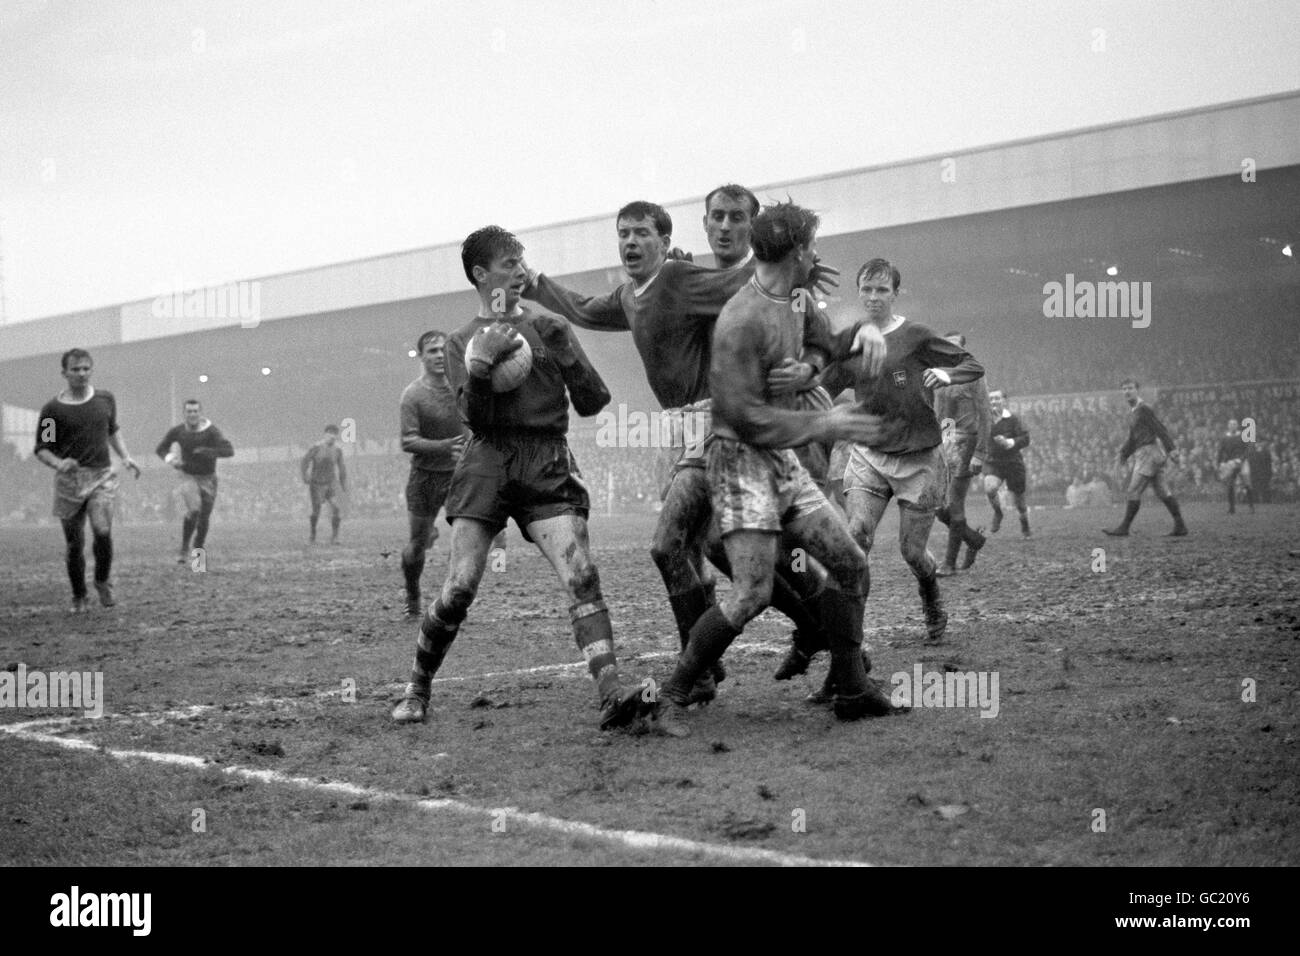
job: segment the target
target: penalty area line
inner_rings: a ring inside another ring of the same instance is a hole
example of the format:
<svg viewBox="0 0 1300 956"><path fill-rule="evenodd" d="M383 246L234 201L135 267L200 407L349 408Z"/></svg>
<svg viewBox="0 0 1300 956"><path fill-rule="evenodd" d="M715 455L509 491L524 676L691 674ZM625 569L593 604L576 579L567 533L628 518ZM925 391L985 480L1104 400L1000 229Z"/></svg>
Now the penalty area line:
<svg viewBox="0 0 1300 956"><path fill-rule="evenodd" d="M213 763L205 758L182 754L109 748L78 738L53 735L11 725L2 729L14 737L35 743L58 746L70 750L103 754L119 761L143 761L193 770L215 770L232 777L268 784L275 784L328 794L343 795L375 802L412 806L424 812L447 812L481 820L513 822L527 828L594 840L640 851L691 854L737 863L766 863L784 866L837 867L864 867L872 864L854 860L827 860L759 848L727 846L647 831L611 829L580 821L568 820L537 812L527 812L514 807L484 807L449 798L432 799L416 797L342 781L290 775L276 771Z"/></svg>

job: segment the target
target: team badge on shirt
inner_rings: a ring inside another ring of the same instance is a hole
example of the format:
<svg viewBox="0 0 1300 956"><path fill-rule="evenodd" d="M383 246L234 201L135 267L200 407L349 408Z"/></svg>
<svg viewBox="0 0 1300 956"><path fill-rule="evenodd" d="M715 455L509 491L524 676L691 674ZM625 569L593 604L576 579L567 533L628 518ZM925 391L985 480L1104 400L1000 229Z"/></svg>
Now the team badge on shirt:
<svg viewBox="0 0 1300 956"><path fill-rule="evenodd" d="M901 388L906 387L907 377L906 369L897 369L892 374L893 381L896 387Z"/></svg>

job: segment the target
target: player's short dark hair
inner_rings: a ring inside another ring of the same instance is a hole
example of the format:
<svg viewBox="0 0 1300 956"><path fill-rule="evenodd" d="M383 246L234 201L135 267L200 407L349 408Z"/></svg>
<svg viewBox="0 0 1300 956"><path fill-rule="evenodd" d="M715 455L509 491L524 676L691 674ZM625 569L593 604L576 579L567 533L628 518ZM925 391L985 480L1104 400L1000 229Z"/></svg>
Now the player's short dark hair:
<svg viewBox="0 0 1300 956"><path fill-rule="evenodd" d="M782 261L797 247L811 245L821 220L814 212L787 201L765 206L752 222L751 243L756 258L761 262L774 263Z"/></svg>
<svg viewBox="0 0 1300 956"><path fill-rule="evenodd" d="M1121 389L1131 384L1136 389L1140 389L1140 383L1134 378L1130 377L1123 380L1120 384Z"/></svg>
<svg viewBox="0 0 1300 956"><path fill-rule="evenodd" d="M441 339L445 342L448 338L447 334L439 330L429 330L422 334L417 341L417 354L422 355L424 349L428 341L434 338Z"/></svg>
<svg viewBox="0 0 1300 956"><path fill-rule="evenodd" d="M192 398L187 398L183 403L183 407L191 405L197 405L201 407L201 403L198 399Z"/></svg>
<svg viewBox="0 0 1300 956"><path fill-rule="evenodd" d="M494 259L503 255L517 255L523 252L524 247L513 234L501 227L494 225L478 228L463 241L461 253L463 267L467 278L476 289L477 283L473 275L473 269L477 266L488 268Z"/></svg>
<svg viewBox="0 0 1300 956"><path fill-rule="evenodd" d="M901 272L888 260L881 258L873 258L865 263L858 271L855 281L855 286L860 286L863 279L882 274L888 274L891 280L892 290L896 293L901 285Z"/></svg>
<svg viewBox="0 0 1300 956"><path fill-rule="evenodd" d="M760 204L756 196L746 187L733 183L729 183L717 187L707 194L705 200L706 214L713 197L720 193L737 202L746 202L749 207L751 218L758 215L760 208Z"/></svg>
<svg viewBox="0 0 1300 956"><path fill-rule="evenodd" d="M337 435L341 432L339 426L332 424L328 424L324 429L325 433Z"/></svg>
<svg viewBox="0 0 1300 956"><path fill-rule="evenodd" d="M959 340L958 343L964 349L966 345L966 338L964 334L956 331L952 331L944 334L944 338L950 339L955 338Z"/></svg>
<svg viewBox="0 0 1300 956"><path fill-rule="evenodd" d="M93 366L93 360L89 352L80 348L73 348L62 354L61 361L61 366L62 370L66 371L72 361L83 358L91 360Z"/></svg>
<svg viewBox="0 0 1300 956"><path fill-rule="evenodd" d="M632 220L648 218L652 220L659 235L668 236L672 234L673 225L671 217L663 207L655 203L637 200L627 204L620 209L616 216L616 221L626 218Z"/></svg>

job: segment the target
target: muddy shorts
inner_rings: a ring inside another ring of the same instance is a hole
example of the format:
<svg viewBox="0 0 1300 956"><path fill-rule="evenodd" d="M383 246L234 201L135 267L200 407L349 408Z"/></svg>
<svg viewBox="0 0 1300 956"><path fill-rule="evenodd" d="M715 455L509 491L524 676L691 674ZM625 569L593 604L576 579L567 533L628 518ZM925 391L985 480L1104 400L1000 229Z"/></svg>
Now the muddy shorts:
<svg viewBox="0 0 1300 956"><path fill-rule="evenodd" d="M217 479L215 473L211 475L191 475L182 473L177 492L187 513L201 512L206 504L210 510L214 504L217 492Z"/></svg>
<svg viewBox="0 0 1300 956"><path fill-rule="evenodd" d="M119 483L118 478L111 468L94 469L79 467L73 471L55 474L53 515L62 521L77 518L86 508L94 521L98 517L109 518Z"/></svg>
<svg viewBox="0 0 1300 956"><path fill-rule="evenodd" d="M1001 480L1005 483L1008 490L1014 494L1024 494L1027 486L1026 468L1022 460L1013 459L1001 461L990 461L985 463L983 470L985 476Z"/></svg>
<svg viewBox="0 0 1300 956"><path fill-rule="evenodd" d="M458 518L472 518L491 526L495 535L512 518L528 540L527 526L533 522L566 514L574 514L584 519L588 517L590 504L588 491L564 436L545 433L516 432L495 434L489 437L472 436L452 476L446 503L446 516L449 524Z"/></svg>
<svg viewBox="0 0 1300 956"><path fill-rule="evenodd" d="M722 536L738 530L781 531L786 523L811 515L829 503L791 449L761 449L733 440L715 436L708 449L707 470L714 512Z"/></svg>
<svg viewBox="0 0 1300 956"><path fill-rule="evenodd" d="M863 491L887 499L897 497L900 503L917 510L934 510L942 504L947 488L947 470L941 446L901 455L892 455L876 451L862 444L853 444L844 480L844 492Z"/></svg>

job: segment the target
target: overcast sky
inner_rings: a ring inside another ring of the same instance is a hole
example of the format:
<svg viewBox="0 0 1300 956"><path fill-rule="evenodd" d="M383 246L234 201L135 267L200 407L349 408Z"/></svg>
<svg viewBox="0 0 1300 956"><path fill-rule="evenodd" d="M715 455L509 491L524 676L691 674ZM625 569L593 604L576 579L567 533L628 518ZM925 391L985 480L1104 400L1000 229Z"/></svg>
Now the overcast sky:
<svg viewBox="0 0 1300 956"><path fill-rule="evenodd" d="M73 2L69 0L0 0L0 246L8 322L148 297L163 289L244 278L450 241L490 221L517 229L611 211L634 197L666 202L700 195L719 182L769 183L1300 88L1300 17L1293 2L864 2L649 0L633 3L427 0L362 4L338 0ZM694 222L677 241L686 248L705 246Z"/></svg>

